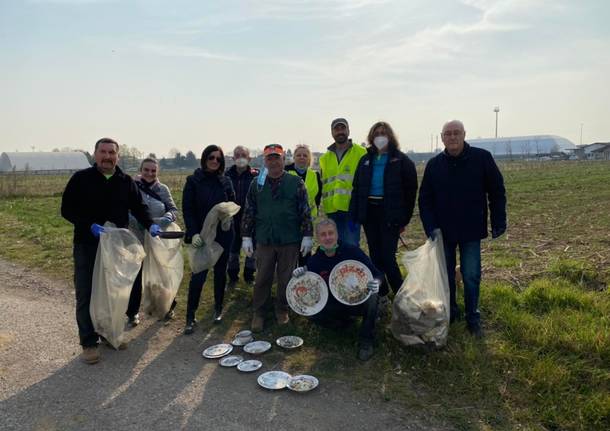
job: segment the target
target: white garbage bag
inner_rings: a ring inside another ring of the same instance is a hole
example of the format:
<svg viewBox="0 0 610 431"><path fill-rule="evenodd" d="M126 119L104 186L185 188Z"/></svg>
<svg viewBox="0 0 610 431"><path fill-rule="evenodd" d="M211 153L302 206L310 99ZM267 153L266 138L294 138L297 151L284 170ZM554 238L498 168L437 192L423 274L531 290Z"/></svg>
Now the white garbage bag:
<svg viewBox="0 0 610 431"><path fill-rule="evenodd" d="M230 229L230 219L239 212L240 206L232 202L223 202L214 206L207 215L204 221L200 235L203 240L204 246L198 248L191 245L187 245L187 253L192 273L198 273L202 271L211 269L216 263L222 254L224 248L215 241L217 227L218 223L222 223L222 228L226 230Z"/></svg>
<svg viewBox="0 0 610 431"><path fill-rule="evenodd" d="M116 228L111 222L104 225L105 230L100 237L94 268L90 306L90 314L96 332L117 349L123 340L125 316L133 284L145 255L144 248L134 234L127 229Z"/></svg>
<svg viewBox="0 0 610 431"><path fill-rule="evenodd" d="M144 248L146 255L142 267L142 307L144 312L161 319L167 314L178 291L183 276L184 266L180 239L164 239L157 237L153 237L146 231L144 238ZM172 232L181 230L177 224L173 223L163 230Z"/></svg>
<svg viewBox="0 0 610 431"><path fill-rule="evenodd" d="M403 264L408 268L408 276L394 298L391 328L394 337L406 345L425 344L432 344L437 347L443 347L446 343L448 334L450 313L449 294L449 289L442 235L440 230L435 230L435 240L428 239L425 244L415 250L404 253Z"/></svg>

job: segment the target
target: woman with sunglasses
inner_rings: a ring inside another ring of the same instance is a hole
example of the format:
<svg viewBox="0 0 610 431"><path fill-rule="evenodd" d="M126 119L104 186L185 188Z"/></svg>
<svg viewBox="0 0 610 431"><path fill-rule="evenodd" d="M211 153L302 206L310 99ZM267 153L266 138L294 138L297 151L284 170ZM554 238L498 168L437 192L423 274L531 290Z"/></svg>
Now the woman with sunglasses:
<svg viewBox="0 0 610 431"><path fill-rule="evenodd" d="M205 218L213 207L219 203L236 200L232 183L229 178L224 175L225 163L224 154L221 148L215 145L210 145L204 149L201 158L201 167L196 169L187 179L184 187L182 204L184 221L186 227L185 242L197 247L203 247L203 240L199 234L202 228ZM224 231L219 223L216 234L215 241L223 247L223 252L214 267L214 298L215 302L213 322L218 323L222 320L222 316L227 266L230 248L234 233L232 224L229 230ZM200 300L202 290L207 276L208 270L197 273L192 273L189 285L186 318L185 335L193 334L197 322L195 316Z"/></svg>

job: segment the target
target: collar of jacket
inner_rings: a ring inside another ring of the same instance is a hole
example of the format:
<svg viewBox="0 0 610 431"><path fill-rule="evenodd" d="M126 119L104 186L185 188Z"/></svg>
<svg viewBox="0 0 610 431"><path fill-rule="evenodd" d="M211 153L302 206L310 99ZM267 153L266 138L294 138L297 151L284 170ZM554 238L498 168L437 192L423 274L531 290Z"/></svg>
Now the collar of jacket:
<svg viewBox="0 0 610 431"><path fill-rule="evenodd" d="M121 178L125 177L125 173L121 170L119 166L115 166L115 171L112 176L116 176ZM98 167L97 163L94 163L92 167L93 169L101 175L105 175L98 169Z"/></svg>
<svg viewBox="0 0 610 431"><path fill-rule="evenodd" d="M470 152L470 146L465 140L464 143L464 148L462 152L458 155L457 156L453 156L449 155L446 149L441 153L443 156L451 160L459 160L464 159L468 157Z"/></svg>
<svg viewBox="0 0 610 431"><path fill-rule="evenodd" d="M194 177L199 181L203 181L207 179L212 179L216 178L217 179L219 178L221 174L213 174L203 170L202 168L197 168L194 172Z"/></svg>
<svg viewBox="0 0 610 431"><path fill-rule="evenodd" d="M327 146L327 150L335 152L336 150L336 144L334 141L328 148ZM354 145L351 138L348 138L348 142L349 144L346 149L346 151L353 145Z"/></svg>

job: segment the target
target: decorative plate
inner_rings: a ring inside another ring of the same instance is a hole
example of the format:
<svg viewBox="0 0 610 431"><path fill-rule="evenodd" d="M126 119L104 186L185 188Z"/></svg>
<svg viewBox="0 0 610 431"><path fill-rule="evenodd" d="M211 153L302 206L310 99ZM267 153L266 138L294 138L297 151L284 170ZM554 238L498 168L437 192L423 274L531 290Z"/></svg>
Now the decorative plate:
<svg viewBox="0 0 610 431"><path fill-rule="evenodd" d="M319 385L319 381L316 377L309 375L298 375L290 378L288 382L287 387L291 390L298 392L306 392L315 389Z"/></svg>
<svg viewBox="0 0 610 431"><path fill-rule="evenodd" d="M345 260L336 265L331 272L329 279L329 284L330 290L334 297L340 302L346 305L360 305L369 298L370 294L366 284L373 279L371 271L363 264L355 260Z"/></svg>
<svg viewBox="0 0 610 431"><path fill-rule="evenodd" d="M241 339L236 337L236 338L231 341L231 343L233 346L237 346L237 347L246 345L254 340L253 337L248 338L247 340L245 339Z"/></svg>
<svg viewBox="0 0 610 431"><path fill-rule="evenodd" d="M220 344L214 345L205 349L202 354L205 358L216 359L224 356L228 354L233 350L233 346L229 344L224 344Z"/></svg>
<svg viewBox="0 0 610 431"><path fill-rule="evenodd" d="M271 348L271 343L270 343L266 341L254 341L247 344L243 347L243 349L246 353L255 354L261 354L267 351Z"/></svg>
<svg viewBox="0 0 610 431"><path fill-rule="evenodd" d="M295 336L282 336L276 340L276 344L281 347L287 349L291 349L299 347L303 344L303 340L301 337Z"/></svg>
<svg viewBox="0 0 610 431"><path fill-rule="evenodd" d="M324 280L321 276L313 272L308 271L302 276L297 278L293 277L289 282L286 289L286 295L289 306L298 314L306 316L310 316L316 314L322 310L326 304L328 299L328 289Z"/></svg>
<svg viewBox="0 0 610 431"><path fill-rule="evenodd" d="M260 375L257 380L258 384L264 388L274 390L283 389L287 386L289 381L291 377L288 373L281 371L269 371Z"/></svg>
<svg viewBox="0 0 610 431"><path fill-rule="evenodd" d="M237 365L243 361L243 357L239 355L232 355L230 356L226 356L221 359L220 358L219 364L224 367L233 367Z"/></svg>
<svg viewBox="0 0 610 431"><path fill-rule="evenodd" d="M257 360L246 360L241 362L237 365L237 369L242 372L252 372L257 370L261 368L262 366L262 362Z"/></svg>

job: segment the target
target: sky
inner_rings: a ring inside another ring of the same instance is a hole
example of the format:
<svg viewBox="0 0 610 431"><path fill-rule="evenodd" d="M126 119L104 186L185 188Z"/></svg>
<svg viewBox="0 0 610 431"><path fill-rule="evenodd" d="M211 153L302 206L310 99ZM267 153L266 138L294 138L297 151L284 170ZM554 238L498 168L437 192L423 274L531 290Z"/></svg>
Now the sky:
<svg viewBox="0 0 610 431"><path fill-rule="evenodd" d="M610 140L610 3L606 0L433 0L0 0L0 151L44 151L65 147L91 150L98 137L109 136L126 145L162 156L173 150L201 152L206 145L218 144L228 153L238 144L257 150L270 143L279 143L290 149L301 142L320 152L332 143L330 124L335 117L347 117L353 140L362 142L375 121L387 121L396 131L403 151L429 151L446 120L461 119L470 138L495 136L495 109L498 105L498 137L549 134L562 136L577 144L590 142Z"/></svg>

